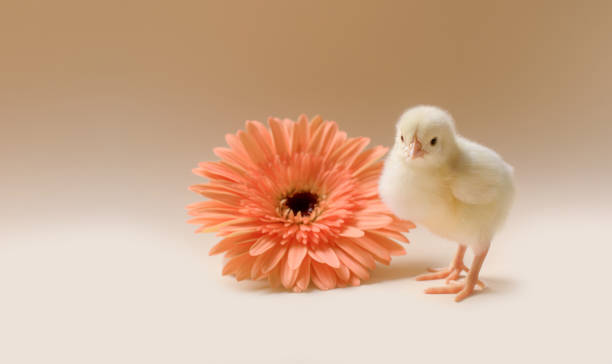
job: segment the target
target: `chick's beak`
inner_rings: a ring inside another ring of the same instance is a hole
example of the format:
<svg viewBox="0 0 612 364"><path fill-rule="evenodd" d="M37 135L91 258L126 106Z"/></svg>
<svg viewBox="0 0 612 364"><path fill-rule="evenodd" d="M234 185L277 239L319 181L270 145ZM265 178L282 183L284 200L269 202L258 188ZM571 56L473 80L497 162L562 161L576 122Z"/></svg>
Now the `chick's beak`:
<svg viewBox="0 0 612 364"><path fill-rule="evenodd" d="M422 149L422 145L415 136L412 141L409 145L409 155L410 159L415 159L421 157L425 154L424 150Z"/></svg>

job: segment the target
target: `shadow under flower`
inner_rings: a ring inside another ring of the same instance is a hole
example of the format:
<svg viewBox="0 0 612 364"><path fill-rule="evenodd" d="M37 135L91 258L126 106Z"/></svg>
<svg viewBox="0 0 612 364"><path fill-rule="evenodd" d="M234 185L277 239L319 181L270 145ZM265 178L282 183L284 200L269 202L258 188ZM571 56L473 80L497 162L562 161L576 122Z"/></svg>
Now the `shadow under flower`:
<svg viewBox="0 0 612 364"><path fill-rule="evenodd" d="M361 284L368 285L404 279L409 279L413 280L416 276L427 272L427 268L434 266L444 266L444 264L438 261L412 260L404 260L392 263L388 266L380 265L371 273L371 278ZM237 283L232 277L227 277L227 283L234 289L246 292L257 292L263 294L280 294L295 293L281 286L277 287L271 287L267 279L258 281L246 280ZM481 277L486 285L486 289L477 289L476 294L506 294L516 290L518 286L518 282L507 277L487 276L486 274ZM423 284L423 290L429 286L441 285L445 284L444 280L434 280L430 281L417 282ZM303 293L316 292L325 292L318 289L311 284ZM462 274L461 279L466 278ZM349 286L344 288L353 288Z"/></svg>

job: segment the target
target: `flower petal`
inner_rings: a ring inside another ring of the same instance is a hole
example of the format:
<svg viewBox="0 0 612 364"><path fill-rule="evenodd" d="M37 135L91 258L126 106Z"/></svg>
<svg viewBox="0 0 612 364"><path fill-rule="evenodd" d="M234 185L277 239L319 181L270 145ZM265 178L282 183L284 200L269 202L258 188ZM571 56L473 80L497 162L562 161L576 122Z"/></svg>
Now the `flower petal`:
<svg viewBox="0 0 612 364"><path fill-rule="evenodd" d="M335 288L336 284L336 276L335 272L331 268L324 264L313 262L312 265L312 279L315 284L321 289L325 290Z"/></svg>
<svg viewBox="0 0 612 364"><path fill-rule="evenodd" d="M263 135L259 126L257 126L262 124L256 121L255 121L246 121L246 127L247 131L250 136L255 142L257 144L264 155L264 159L268 161L274 159L274 153L267 141L265 135ZM262 129L265 130L265 128Z"/></svg>
<svg viewBox="0 0 612 364"><path fill-rule="evenodd" d="M298 122L294 124L294 128L292 138L292 154L297 154L303 152L308 143L309 135L308 127L308 123L307 119L305 115L299 115Z"/></svg>
<svg viewBox="0 0 612 364"><path fill-rule="evenodd" d="M391 258L390 253L385 247L380 245L374 240L369 237L372 235L366 232L366 236L362 237L363 238L352 239L352 241L362 248L366 250L372 254L378 260L387 265L390 263Z"/></svg>
<svg viewBox="0 0 612 364"><path fill-rule="evenodd" d="M293 242L289 248L288 253L288 264L291 269L295 269L299 267L307 253L308 249L306 245L298 242Z"/></svg>
<svg viewBox="0 0 612 364"><path fill-rule="evenodd" d="M346 282L348 281L350 277L350 273L349 269L345 266L343 265L341 265L337 268L335 268L335 271L338 277L341 281Z"/></svg>
<svg viewBox="0 0 612 364"><path fill-rule="evenodd" d="M287 249L287 245L278 245L269 251L265 253L265 257L262 263L262 269L263 273L267 273L273 270L278 264L285 254Z"/></svg>
<svg viewBox="0 0 612 364"><path fill-rule="evenodd" d="M215 162L200 162L197 169L196 167L192 170L194 174L202 176L207 178L214 179L223 179L228 181L237 183L242 180L242 176L226 164Z"/></svg>
<svg viewBox="0 0 612 364"><path fill-rule="evenodd" d="M340 262L333 249L327 244L320 244L316 247L311 248L308 252L311 257L317 262L324 263L334 268L338 268L340 266Z"/></svg>
<svg viewBox="0 0 612 364"><path fill-rule="evenodd" d="M254 262L251 268L251 279L255 280L260 278L261 277L265 275L262 271L262 265L265 257L264 255L260 255L255 258L254 257Z"/></svg>
<svg viewBox="0 0 612 364"><path fill-rule="evenodd" d="M308 286L310 282L310 276L311 260L307 255L304 259L298 271L298 276L295 285L294 290L301 291L305 290Z"/></svg>
<svg viewBox="0 0 612 364"><path fill-rule="evenodd" d="M247 232L249 233L237 234L232 236L228 236L212 247L209 252L209 255L215 255L230 249L236 244L241 243L245 243L250 241L254 241L262 234L258 232Z"/></svg>
<svg viewBox="0 0 612 364"><path fill-rule="evenodd" d="M241 130L238 132L238 136L253 163L257 165L262 163L266 161L265 155L259 147L256 142L250 134L246 133Z"/></svg>
<svg viewBox="0 0 612 364"><path fill-rule="evenodd" d="M355 220L355 225L357 229L364 230L368 230L382 228L386 227L393 222L393 218L391 216L383 214L379 214L377 215L358 215Z"/></svg>
<svg viewBox="0 0 612 364"><path fill-rule="evenodd" d="M284 287L288 289L291 289L295 283L298 275L298 269L292 269L288 263L288 259L284 258L280 264L281 268L280 273L281 281Z"/></svg>
<svg viewBox="0 0 612 364"><path fill-rule="evenodd" d="M289 135L284 123L277 119L271 118L268 121L272 134L274 142L278 155L283 159L288 158L290 152L289 139Z"/></svg>
<svg viewBox="0 0 612 364"><path fill-rule="evenodd" d="M393 222L389 228L398 229L396 230L403 231L408 231L415 228L415 224L410 221L397 219Z"/></svg>
<svg viewBox="0 0 612 364"><path fill-rule="evenodd" d="M255 259L245 259L239 266L236 270L235 272L236 280L239 281L249 278L252 265L254 264ZM245 255L248 256L248 254Z"/></svg>
<svg viewBox="0 0 612 364"><path fill-rule="evenodd" d="M353 177L357 175L379 160L388 150L388 148L381 146L377 146L364 152L356 158L350 168L353 170L352 175Z"/></svg>
<svg viewBox="0 0 612 364"><path fill-rule="evenodd" d="M405 243L409 243L409 239L406 238L401 232L391 229L383 228L385 229L377 229L371 232L373 232L378 233L387 237L390 237L394 239Z"/></svg>
<svg viewBox="0 0 612 364"><path fill-rule="evenodd" d="M226 275L235 273L248 259L250 259L248 254L244 254L239 256L238 256L231 259L225 264L222 271L222 275Z"/></svg>
<svg viewBox="0 0 612 364"><path fill-rule="evenodd" d="M366 280L370 277L368 270L347 254L343 250L338 248L333 248L340 261L352 272L361 279Z"/></svg>
<svg viewBox="0 0 612 364"><path fill-rule="evenodd" d="M334 139L338 131L338 127L336 123L334 122L329 122L329 127L326 131L324 138L321 144L322 147L318 154L321 154L326 159L328 155L332 150L329 149L332 147L332 142Z"/></svg>
<svg viewBox="0 0 612 364"><path fill-rule="evenodd" d="M248 252L250 245L251 244L236 244L236 245L227 251L225 252L224 257L229 258L230 258L241 255Z"/></svg>
<svg viewBox="0 0 612 364"><path fill-rule="evenodd" d="M330 162L334 162L338 160L342 161L346 164L350 165L352 162L370 142L369 138L360 137L358 138L352 138L346 141L344 145L340 148L330 154L329 159Z"/></svg>
<svg viewBox="0 0 612 364"><path fill-rule="evenodd" d="M377 243L382 246L389 251L390 255L394 256L398 256L405 255L406 253L405 249L400 245L392 240L384 236L377 233L372 232L368 232L367 236Z"/></svg>
<svg viewBox="0 0 612 364"><path fill-rule="evenodd" d="M259 238L249 249L249 254L252 256L256 256L260 255L264 253L276 245L277 245L277 241L271 237L264 235Z"/></svg>
<svg viewBox="0 0 612 364"><path fill-rule="evenodd" d="M376 265L375 261L371 254L357 245L351 240L347 239L340 239L336 242L337 246L343 250L349 255L355 259L361 264L366 267L370 269L375 269Z"/></svg>
<svg viewBox="0 0 612 364"><path fill-rule="evenodd" d="M245 223L251 222L255 221L249 218L241 218L239 219L228 220L213 226L210 226L207 224L197 229L196 230L197 233L204 232L209 232L218 231L220 230L224 227L234 225L239 225Z"/></svg>
<svg viewBox="0 0 612 364"><path fill-rule="evenodd" d="M319 151L321 146L321 142L325 135L326 131L329 126L328 123L323 123L322 127L317 128L315 132L311 133L312 137L308 146L308 152L314 155L320 154L317 152Z"/></svg>
<svg viewBox="0 0 612 364"><path fill-rule="evenodd" d="M361 230L355 227L351 226L347 226L339 235L344 237L357 238L364 236L364 232Z"/></svg>
<svg viewBox="0 0 612 364"><path fill-rule="evenodd" d="M278 288L281 284L280 275L280 268L277 264L276 267L271 270L268 274L268 278L270 286L274 288Z"/></svg>
<svg viewBox="0 0 612 364"><path fill-rule="evenodd" d="M323 120L321 116L317 115L311 119L310 124L310 135L314 135L315 133L319 128L323 122Z"/></svg>

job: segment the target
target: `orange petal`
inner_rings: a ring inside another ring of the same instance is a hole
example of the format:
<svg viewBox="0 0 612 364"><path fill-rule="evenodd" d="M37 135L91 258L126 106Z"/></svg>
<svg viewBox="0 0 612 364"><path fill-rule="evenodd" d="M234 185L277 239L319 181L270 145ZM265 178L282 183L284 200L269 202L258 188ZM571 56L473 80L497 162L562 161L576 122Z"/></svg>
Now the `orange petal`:
<svg viewBox="0 0 612 364"><path fill-rule="evenodd" d="M296 154L304 151L309 139L308 126L308 121L306 115L299 115L298 122L294 124L294 128L292 136L292 154Z"/></svg>
<svg viewBox="0 0 612 364"><path fill-rule="evenodd" d="M323 119L318 115L317 115L311 119L310 124L310 135L314 135L319 128L323 122Z"/></svg>
<svg viewBox="0 0 612 364"><path fill-rule="evenodd" d="M385 248L385 249L389 251L390 255L395 256L405 255L406 253L405 249L401 245L386 237L377 233L372 232L368 232L367 236L374 241Z"/></svg>
<svg viewBox="0 0 612 364"><path fill-rule="evenodd" d="M409 239L406 238L402 233L395 230L385 228L383 229L377 229L371 232L373 232L378 233L387 237L390 237L394 239L405 243L409 243Z"/></svg>
<svg viewBox="0 0 612 364"><path fill-rule="evenodd" d="M235 225L240 225L246 223L252 223L257 221L249 218L242 218L238 219L228 220L213 226L210 226L207 224L195 230L196 233L205 232L209 232L220 231L225 227L232 226L233 229L237 229Z"/></svg>
<svg viewBox="0 0 612 364"><path fill-rule="evenodd" d="M238 136L234 134L229 133L225 135L225 139L233 154L240 160L244 161L248 158L248 154L244 148Z"/></svg>
<svg viewBox="0 0 612 364"><path fill-rule="evenodd" d="M325 134L328 127L328 123L324 123L321 127L317 128L315 132L311 133L312 137L309 144L308 148L308 152L314 155L317 155L321 147L321 142L323 139Z"/></svg>
<svg viewBox="0 0 612 364"><path fill-rule="evenodd" d="M238 234L233 236L229 236L223 239L218 243L211 248L208 255L215 255L230 249L236 244L243 243L251 241L254 241L262 234L258 232L250 232L245 234Z"/></svg>
<svg viewBox="0 0 612 364"><path fill-rule="evenodd" d="M251 268L251 279L257 279L262 276L264 275L261 268L265 257L264 255L260 255L255 258L254 257L254 262Z"/></svg>
<svg viewBox="0 0 612 364"><path fill-rule="evenodd" d="M402 231L408 231L416 227L415 224L410 221L397 219L393 222L389 228L393 228Z"/></svg>
<svg viewBox="0 0 612 364"><path fill-rule="evenodd" d="M209 217L209 214L222 214L228 216L236 216L236 210L234 207L230 208L222 208L218 207L214 208L204 208L194 208L188 211L188 214L192 216L203 217ZM206 201L212 201L211 199Z"/></svg>
<svg viewBox="0 0 612 364"><path fill-rule="evenodd" d="M291 269L295 269L299 267L307 253L309 249L304 244L297 242L293 242L289 248L288 253L288 264Z"/></svg>
<svg viewBox="0 0 612 364"><path fill-rule="evenodd" d="M220 216L216 216L212 214L207 215L209 216L199 216L188 220L187 223L192 224L202 224L208 226L210 226L234 219L234 216L225 216L227 215Z"/></svg>
<svg viewBox="0 0 612 364"><path fill-rule="evenodd" d="M227 251L225 252L224 257L229 258L231 258L237 256L242 255L248 251L251 244L250 243L246 243L244 244L237 244L233 247Z"/></svg>
<svg viewBox="0 0 612 364"><path fill-rule="evenodd" d="M355 225L358 229L363 230L368 230L382 228L386 227L392 223L393 219L390 215L379 214L377 215L357 215L355 221Z"/></svg>
<svg viewBox="0 0 612 364"><path fill-rule="evenodd" d="M333 141L338 131L338 127L336 123L334 122L329 122L329 128L327 128L324 138L321 144L323 146L322 147L319 153L326 159L326 158L331 151L330 149L332 145L332 141Z"/></svg>
<svg viewBox="0 0 612 364"><path fill-rule="evenodd" d="M240 130L238 132L238 136L253 163L260 164L266 161L265 155L259 147L256 142L251 135Z"/></svg>
<svg viewBox="0 0 612 364"><path fill-rule="evenodd" d="M354 243L348 239L340 239L336 242L338 247L345 251L345 252L356 260L361 264L366 267L370 269L375 269L376 265L375 261L371 254Z"/></svg>
<svg viewBox="0 0 612 364"><path fill-rule="evenodd" d="M353 170L352 175L353 177L357 175L369 167L380 159L388 150L388 148L381 146L377 146L364 152L355 159L350 167Z"/></svg>
<svg viewBox="0 0 612 364"><path fill-rule="evenodd" d="M237 268L235 272L235 276L237 281L241 281L245 279L249 278L251 268L255 260L254 258L252 259L245 259Z"/></svg>
<svg viewBox="0 0 612 364"><path fill-rule="evenodd" d="M212 208L229 208L234 209L234 207L229 205L224 204L220 202L212 200L204 200L206 201L201 201L187 205L186 208L189 210L193 209Z"/></svg>
<svg viewBox="0 0 612 364"><path fill-rule="evenodd" d="M280 276L280 268L277 264L277 266L271 270L268 274L268 277L269 283L271 287L275 288L279 287L281 283Z"/></svg>
<svg viewBox="0 0 612 364"><path fill-rule="evenodd" d="M257 128L265 143L269 146L273 153L273 154L277 154L276 153L274 146L274 142L269 130L265 125L257 121L252 122L254 123L254 124Z"/></svg>
<svg viewBox="0 0 612 364"><path fill-rule="evenodd" d="M212 151L223 161L219 162L237 171L241 172L250 169L250 164L249 159L250 159L246 153L244 155L240 155L233 150L229 150L226 148L216 148Z"/></svg>
<svg viewBox="0 0 612 364"><path fill-rule="evenodd" d="M309 257L305 257L298 271L298 276L296 281L295 286L301 291L305 290L308 286L310 281L310 271L311 261Z"/></svg>
<svg viewBox="0 0 612 364"><path fill-rule="evenodd" d="M336 284L336 276L335 272L331 268L326 265L314 262L312 264L312 279L315 284L321 289L325 290L335 288Z"/></svg>
<svg viewBox="0 0 612 364"><path fill-rule="evenodd" d="M200 162L198 168L195 168L192 170L194 174L202 176L207 178L214 179L223 179L232 182L239 182L242 180L242 176L235 171L230 168L226 165L220 163L212 162Z"/></svg>
<svg viewBox="0 0 612 364"><path fill-rule="evenodd" d="M359 137L361 138L352 138L346 141L344 145L340 148L330 154L329 160L334 161L338 160L350 165L353 159L369 144L370 140L369 138Z"/></svg>
<svg viewBox="0 0 612 364"><path fill-rule="evenodd" d="M245 254L238 256L231 259L225 264L222 271L222 275L225 275L235 273L237 269L249 259L250 259L248 254Z"/></svg>
<svg viewBox="0 0 612 364"><path fill-rule="evenodd" d="M247 121L246 126L247 131L249 134L259 147L262 152L263 152L265 160L272 160L274 156L274 153L270 147L271 147L265 137L260 131L261 130L258 126L259 122L255 121Z"/></svg>
<svg viewBox="0 0 612 364"><path fill-rule="evenodd" d="M360 278L364 280L369 279L369 274L368 270L347 254L342 250L338 248L333 248L340 261L352 272Z"/></svg>
<svg viewBox="0 0 612 364"><path fill-rule="evenodd" d="M271 118L268 121L273 136L274 142L277 152L282 160L288 157L290 152L289 145L289 137L288 132L283 124L280 120Z"/></svg>
<svg viewBox="0 0 612 364"><path fill-rule="evenodd" d="M276 245L277 245L277 241L269 236L262 236L251 246L249 250L249 254L252 256L256 256L260 255L264 253Z"/></svg>
<svg viewBox="0 0 612 364"><path fill-rule="evenodd" d="M352 226L347 226L339 235L344 237L357 238L364 236L364 232L363 231Z"/></svg>
<svg viewBox="0 0 612 364"><path fill-rule="evenodd" d="M390 252L383 246L379 245L377 242L370 238L370 234L366 231L366 236L361 238L353 239L351 240L362 248L368 251L377 258L383 263L388 265L391 260Z"/></svg>
<svg viewBox="0 0 612 364"><path fill-rule="evenodd" d="M297 278L298 274L298 269L291 269L288 264L288 259L284 258L280 264L281 268L280 273L281 281L284 287L288 289L292 288Z"/></svg>
<svg viewBox="0 0 612 364"><path fill-rule="evenodd" d="M200 194L211 199L216 200L232 205L238 206L240 202L242 199L238 195L230 193L219 192L203 191L204 192L200 192Z"/></svg>
<svg viewBox="0 0 612 364"><path fill-rule="evenodd" d="M262 272L267 273L276 267L285 254L287 249L287 245L278 245L266 253L264 261L262 263Z"/></svg>
<svg viewBox="0 0 612 364"><path fill-rule="evenodd" d="M348 281L350 277L350 272L348 268L346 266L342 265L337 268L335 268L335 271L339 279L344 282Z"/></svg>
<svg viewBox="0 0 612 364"><path fill-rule="evenodd" d="M199 194L204 195L208 193L221 193L233 195L238 196L242 198L246 197L246 192L239 187L230 186L226 186L216 183L209 184L201 184L193 185L189 187L190 190Z"/></svg>
<svg viewBox="0 0 612 364"><path fill-rule="evenodd" d="M321 263L324 263L334 268L340 267L340 262L338 258L331 247L327 244L321 244L314 248L309 250L309 255L315 260Z"/></svg>

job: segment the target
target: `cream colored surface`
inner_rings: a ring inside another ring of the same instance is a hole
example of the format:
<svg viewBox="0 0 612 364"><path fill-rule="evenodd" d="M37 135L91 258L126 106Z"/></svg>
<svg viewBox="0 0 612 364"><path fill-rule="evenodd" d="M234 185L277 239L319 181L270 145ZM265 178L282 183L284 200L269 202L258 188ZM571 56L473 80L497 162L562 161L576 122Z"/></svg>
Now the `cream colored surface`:
<svg viewBox="0 0 612 364"><path fill-rule="evenodd" d="M612 173L610 169L612 29L610 2L421 2L398 6L397 2L229 2L223 5L206 2L81 2L5 1L0 4L0 187L0 363L233 363L446 362L453 360L488 363L545 362L610 362L609 333L612 322L610 284ZM395 121L404 108L421 103L438 104L453 113L462 134L496 149L517 170L517 199L508 223L493 244L481 276L491 287L458 305L448 296L425 296L421 291L432 284L413 280L429 265L447 264L456 247L417 228L405 256L377 270L369 284L356 288L298 294L271 291L256 283L238 283L220 275L221 258L206 256L215 236L193 234L182 207L199 198L186 187L200 180L189 171L199 161L214 158L211 149L223 143L223 135L241 128L244 119L264 119L269 115L294 117L303 112L337 120L350 135L369 135L376 144L391 145Z"/></svg>

